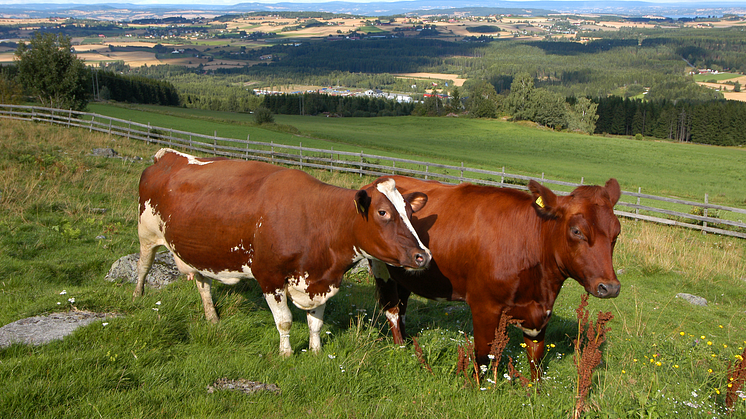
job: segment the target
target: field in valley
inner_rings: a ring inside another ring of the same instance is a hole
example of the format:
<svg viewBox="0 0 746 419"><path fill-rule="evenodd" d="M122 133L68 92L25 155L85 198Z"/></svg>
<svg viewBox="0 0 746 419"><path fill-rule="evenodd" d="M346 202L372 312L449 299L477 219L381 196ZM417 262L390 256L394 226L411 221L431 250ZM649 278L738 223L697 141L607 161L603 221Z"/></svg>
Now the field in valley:
<svg viewBox="0 0 746 419"><path fill-rule="evenodd" d="M293 134L262 129L252 126L252 115L178 108L141 106L131 109L101 104L90 104L91 111L127 120L212 135L216 132L223 137L246 139L248 134L252 140L312 147L392 156L405 155L413 159L459 165L463 162L468 166L500 172L504 165L506 172L560 180L601 184L611 177L616 177L625 191L636 191L639 186L644 193L676 197L702 201L705 193L709 194L711 203L743 207L746 202L746 185L742 168L746 163L746 149L718 147L662 141L633 141L628 138L559 133L537 127L498 120L412 117L342 118L277 115L274 119L280 124L293 127L298 131Z"/></svg>

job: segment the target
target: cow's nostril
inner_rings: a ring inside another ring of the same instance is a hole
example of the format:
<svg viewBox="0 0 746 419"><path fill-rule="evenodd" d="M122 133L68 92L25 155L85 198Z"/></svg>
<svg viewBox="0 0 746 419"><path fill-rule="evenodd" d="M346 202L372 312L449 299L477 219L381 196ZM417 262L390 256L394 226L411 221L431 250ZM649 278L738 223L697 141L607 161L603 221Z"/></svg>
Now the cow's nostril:
<svg viewBox="0 0 746 419"><path fill-rule="evenodd" d="M607 295L608 293L608 289L605 284L601 283L598 287L598 293L599 297L603 297Z"/></svg>

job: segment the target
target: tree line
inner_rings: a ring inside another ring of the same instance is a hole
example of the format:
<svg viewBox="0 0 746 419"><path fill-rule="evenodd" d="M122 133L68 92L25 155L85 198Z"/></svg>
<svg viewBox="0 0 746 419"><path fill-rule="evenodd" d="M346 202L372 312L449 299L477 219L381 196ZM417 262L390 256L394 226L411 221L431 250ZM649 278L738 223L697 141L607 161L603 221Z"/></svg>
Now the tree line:
<svg viewBox="0 0 746 419"><path fill-rule="evenodd" d="M415 105L411 103L402 103L389 99L370 97L344 96L335 96L317 93L266 95L261 105L276 114L309 115L327 114L336 116L353 117L400 116L412 114Z"/></svg>
<svg viewBox="0 0 746 419"><path fill-rule="evenodd" d="M599 134L605 133L619 135L639 135L686 142L726 146L746 145L746 132L743 128L746 124L746 103L735 101L718 100L702 101L681 101L657 100L653 101L612 96L597 99L598 115L595 132Z"/></svg>

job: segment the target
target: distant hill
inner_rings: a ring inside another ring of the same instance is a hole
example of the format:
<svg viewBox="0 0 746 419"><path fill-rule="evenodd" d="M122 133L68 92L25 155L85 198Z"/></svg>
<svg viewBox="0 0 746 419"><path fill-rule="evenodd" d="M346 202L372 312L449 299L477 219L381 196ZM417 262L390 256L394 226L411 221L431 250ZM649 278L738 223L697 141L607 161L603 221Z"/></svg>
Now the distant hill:
<svg viewBox="0 0 746 419"><path fill-rule="evenodd" d="M124 20L158 18L182 15L195 15L214 16L232 13L241 13L261 11L313 11L372 16L381 16L399 14L428 14L435 10L450 13L490 14L494 13L533 16L559 13L564 14L592 13L631 16L655 15L671 17L694 16L721 16L725 14L746 14L746 3L727 1L712 3L653 3L641 1L530 1L440 0L422 0L358 3L339 1L308 3L285 2L273 3L248 2L231 5L192 4L187 1L183 4L167 4L105 3L95 4L51 3L5 4L0 11L0 17L17 18L75 17L108 20Z"/></svg>

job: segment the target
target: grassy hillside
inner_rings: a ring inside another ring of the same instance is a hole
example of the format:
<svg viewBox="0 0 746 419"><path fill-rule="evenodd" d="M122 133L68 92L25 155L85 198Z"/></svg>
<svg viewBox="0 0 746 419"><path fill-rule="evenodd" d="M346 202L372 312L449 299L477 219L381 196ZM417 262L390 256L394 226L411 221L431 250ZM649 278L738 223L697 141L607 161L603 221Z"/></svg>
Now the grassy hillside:
<svg viewBox="0 0 746 419"><path fill-rule="evenodd" d="M327 305L322 354L307 354L308 329L303 314L295 309L291 340L296 353L287 360L277 357L278 337L272 318L256 282L215 287L214 299L222 321L215 326L205 321L198 293L191 282L181 281L159 290L147 289L145 297L132 301L133 284L114 284L102 280L113 261L136 250L136 184L156 147L79 130L38 124L3 121L0 125L0 293L0 325L35 315L78 309L120 314L117 318L91 324L63 340L34 348L17 344L0 351L0 417L16 418L145 417L430 417L457 418L512 417L567 418L574 402L574 373L572 340L577 333L575 311L584 290L570 278L556 303L547 338L547 354L543 363L546 380L529 388L504 380L504 362L495 383L483 382L483 389L465 386L463 375L456 373L457 345L463 342L462 332L471 333L470 312L465 304L412 300L408 314L408 331L416 333L432 375L420 365L412 346L393 346L373 296L373 281L365 274L346 277L342 290ZM593 378L587 417L726 417L723 406L727 382L726 367L746 346L746 266L746 243L739 240L623 220L614 261L624 288L617 300L590 300L590 312L609 311L614 315L602 365ZM278 384L283 393L250 395L224 391L208 393L206 387L222 377ZM517 329L513 329L507 351L524 375L529 374ZM122 156L142 156L144 161L88 157L91 148L112 147ZM368 180L313 171L326 181L351 187ZM674 296L683 291L707 298L706 307L694 306ZM746 403L739 399L734 417L746 416Z"/></svg>
<svg viewBox="0 0 746 419"><path fill-rule="evenodd" d="M250 134L253 140L297 145L301 141L304 146L389 155L407 155L421 160L459 164L499 171L504 166L507 172L540 177L543 172L547 178L569 181L601 184L611 177L616 177L624 190L635 191L641 186L644 193L672 196L701 201L707 192L711 203L744 207L746 202L746 149L718 147L658 141L636 141L628 138L593 136L554 132L536 127L502 121L455 118L394 117L386 118L327 118L277 115L276 122L297 128L298 135L275 132L252 126L250 115L173 108L141 107L156 112L145 112L92 103L89 108L94 112L140 122L208 134L217 131L219 136L243 139Z"/></svg>

